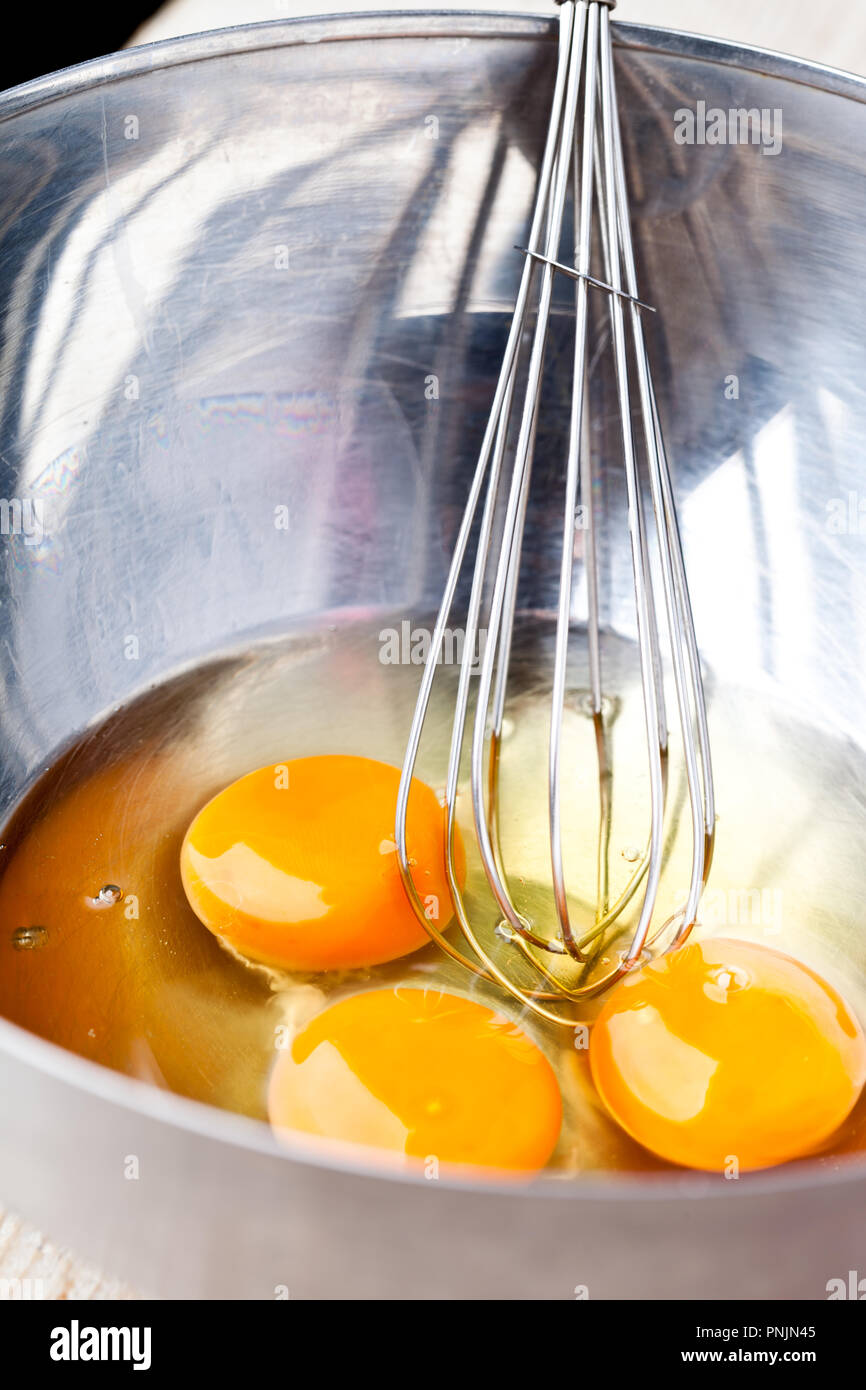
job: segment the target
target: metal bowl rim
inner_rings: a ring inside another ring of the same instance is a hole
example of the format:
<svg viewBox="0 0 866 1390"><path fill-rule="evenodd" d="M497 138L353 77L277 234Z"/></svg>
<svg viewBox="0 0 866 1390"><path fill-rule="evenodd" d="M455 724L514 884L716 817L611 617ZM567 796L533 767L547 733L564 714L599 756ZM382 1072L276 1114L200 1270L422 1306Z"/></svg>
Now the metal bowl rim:
<svg viewBox="0 0 866 1390"><path fill-rule="evenodd" d="M430 11L385 10L268 21L218 29L141 45L81 63L0 92L0 121L80 91L153 71L214 58L296 45L378 38L479 37L509 39L556 38L556 16L466 10ZM776 51L676 30L619 21L614 24L614 40L620 47L683 56L776 77L866 104L866 77Z"/></svg>

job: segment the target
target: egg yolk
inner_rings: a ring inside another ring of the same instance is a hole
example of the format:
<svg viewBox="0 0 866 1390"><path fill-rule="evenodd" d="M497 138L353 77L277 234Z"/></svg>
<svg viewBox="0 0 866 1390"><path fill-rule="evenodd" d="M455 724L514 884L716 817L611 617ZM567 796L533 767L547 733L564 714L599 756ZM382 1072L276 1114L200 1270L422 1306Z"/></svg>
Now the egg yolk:
<svg viewBox="0 0 866 1390"><path fill-rule="evenodd" d="M398 958L427 944L429 939L403 887L393 835L400 770L364 757L329 755L298 759L252 771L217 794L194 818L183 842L180 861L183 886L191 906L204 925L246 958L286 969L313 971L364 967ZM442 930L453 912L444 864L444 814L433 790L415 779L411 784L407 813L407 845L414 879L428 918ZM455 833L455 872L462 887L466 860L459 834Z"/></svg>
<svg viewBox="0 0 866 1390"><path fill-rule="evenodd" d="M609 1112L630 1135L649 1150L673 1162L705 1170L724 1171L735 1161L740 1170L763 1168L816 1151L847 1118L866 1080L866 1039L856 1019L834 989L804 965L777 951L742 941L718 939L688 945L627 975L612 991L591 1033L590 1062L594 1083Z"/></svg>
<svg viewBox="0 0 866 1390"><path fill-rule="evenodd" d="M546 1164L557 1141L561 1123L561 1100L556 1078L545 1056L513 1021L475 1002L439 990L402 987L361 992L329 1006L296 1035L290 1048L280 1053L269 1080L268 1115L277 1133L294 1131L386 1149L442 1166L457 1165L534 1172Z"/></svg>

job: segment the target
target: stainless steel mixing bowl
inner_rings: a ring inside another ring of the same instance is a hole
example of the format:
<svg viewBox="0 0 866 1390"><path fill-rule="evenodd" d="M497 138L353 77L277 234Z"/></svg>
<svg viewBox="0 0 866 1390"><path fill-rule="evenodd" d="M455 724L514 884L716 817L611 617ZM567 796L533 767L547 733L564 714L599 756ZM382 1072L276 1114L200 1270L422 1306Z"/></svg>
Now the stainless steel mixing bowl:
<svg viewBox="0 0 866 1390"><path fill-rule="evenodd" d="M492 386L515 284L550 88L555 26L542 18L411 13L251 26L130 51L24 86L0 99L0 347L2 515L0 810L8 811L61 747L101 715L178 668L324 613L424 612L434 606ZM619 25L617 57L644 296L662 309L651 331L657 378L677 479L702 652L717 674L808 711L813 728L862 747L866 630L862 442L866 434L863 243L866 184L866 83L796 61L678 34ZM828 1279L866 1268L866 1161L855 1155L730 1183L686 1173L556 1185L536 1193L398 1179L279 1152L264 1127L118 1075L0 1021L0 1194L15 1208L143 1290L172 1297L357 1297L571 1297L580 1285L593 1297L823 1297ZM677 143L677 110L766 109L783 145ZM530 524L526 606L549 609L559 565L541 507ZM609 555L606 623L629 637L628 568ZM856 784L839 790L839 833L862 838L866 802ZM538 475L559 470L556 409L539 441ZM596 441L605 466L615 457L611 418ZM276 506L288 507L291 543L271 525ZM138 1157L139 1180L126 1180L126 1156Z"/></svg>

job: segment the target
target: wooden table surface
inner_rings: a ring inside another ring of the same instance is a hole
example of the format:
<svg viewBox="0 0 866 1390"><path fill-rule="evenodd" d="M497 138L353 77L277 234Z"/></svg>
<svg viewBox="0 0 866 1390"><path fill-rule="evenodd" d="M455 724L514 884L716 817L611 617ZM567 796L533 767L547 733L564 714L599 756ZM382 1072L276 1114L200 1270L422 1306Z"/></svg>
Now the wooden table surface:
<svg viewBox="0 0 866 1390"><path fill-rule="evenodd" d="M700 0L618 0L616 18L677 28L776 49L866 75L866 3L862 0L837 0L834 4L818 5L812 0ZM0 1206L0 1278L26 1280L47 1299L108 1299L136 1297L132 1291L89 1266L69 1252L57 1248ZM301 14L351 12L366 8L360 0L324 0L316 6L294 0L171 0L137 32L134 42L149 42L211 28ZM469 0L449 5L447 0L380 0L375 9L457 8L550 13L552 6L545 0Z"/></svg>

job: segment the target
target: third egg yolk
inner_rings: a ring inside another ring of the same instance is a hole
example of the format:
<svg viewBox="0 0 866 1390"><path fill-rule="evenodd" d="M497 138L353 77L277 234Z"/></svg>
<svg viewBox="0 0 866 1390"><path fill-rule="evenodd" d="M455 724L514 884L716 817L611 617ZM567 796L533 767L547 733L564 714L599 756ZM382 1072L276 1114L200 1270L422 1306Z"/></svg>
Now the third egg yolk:
<svg viewBox="0 0 866 1390"><path fill-rule="evenodd" d="M400 770L360 756L326 755L298 759L252 771L216 795L193 819L181 850L181 874L186 895L199 920L243 956L273 966L302 971L360 968L392 960L422 947L430 940L403 887L393 835ZM407 846L417 890L430 920L440 929L445 929L453 912L444 863L444 812L431 788L415 779L411 784L407 816ZM455 831L454 870L462 887L466 861L459 831Z"/></svg>
<svg viewBox="0 0 866 1390"><path fill-rule="evenodd" d="M512 1020L474 1001L438 990L403 987L365 991L345 998L320 1012L295 1038L291 1047L279 1053L269 1082L268 1113L276 1132L290 1139L293 1131L390 1150L436 1164L435 1173L452 1164L532 1173L547 1163L559 1137L562 1109L556 1077L544 1054Z"/></svg>
<svg viewBox="0 0 866 1390"><path fill-rule="evenodd" d="M736 940L712 939L663 956L627 976L610 994L591 1033L590 1062L597 1090L612 1115L629 1134L648 1149L672 1162L705 1170L756 1169L813 1153L838 1129L855 1104L866 1079L866 1037L837 991L806 966L770 948Z"/></svg>

